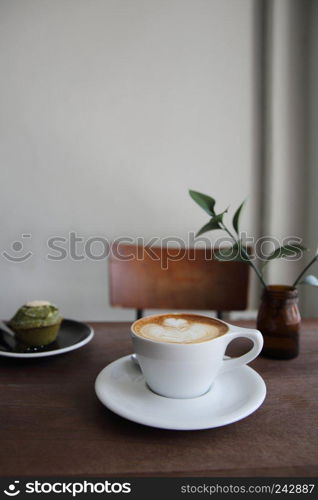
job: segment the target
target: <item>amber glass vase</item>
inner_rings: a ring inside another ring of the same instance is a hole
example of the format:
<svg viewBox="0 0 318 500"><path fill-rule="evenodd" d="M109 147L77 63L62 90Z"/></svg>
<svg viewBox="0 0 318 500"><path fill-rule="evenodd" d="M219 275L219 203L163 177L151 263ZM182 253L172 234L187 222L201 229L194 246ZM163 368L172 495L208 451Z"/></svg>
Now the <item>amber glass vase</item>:
<svg viewBox="0 0 318 500"><path fill-rule="evenodd" d="M288 359L296 357L299 352L299 334L301 318L298 307L298 290L292 287L281 285L271 285L264 289L258 314L257 323L257 327L263 335L264 339L264 346L262 351L262 355L273 358L282 359Z"/></svg>

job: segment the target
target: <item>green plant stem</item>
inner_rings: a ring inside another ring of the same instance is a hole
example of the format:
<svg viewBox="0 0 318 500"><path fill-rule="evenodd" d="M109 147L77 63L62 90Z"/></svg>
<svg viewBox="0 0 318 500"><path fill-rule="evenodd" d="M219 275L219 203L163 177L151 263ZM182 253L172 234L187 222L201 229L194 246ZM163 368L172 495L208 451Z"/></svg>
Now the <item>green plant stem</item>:
<svg viewBox="0 0 318 500"><path fill-rule="evenodd" d="M296 279L292 286L295 287L296 287L300 280L310 267L316 262L318 258L318 254L316 254L312 260L307 264L303 270Z"/></svg>
<svg viewBox="0 0 318 500"><path fill-rule="evenodd" d="M267 286L264 280L262 275L257 267L250 258L248 253L247 253L243 247L241 247L241 248L243 255L247 260L250 266L252 267L259 279L264 288ZM238 241L228 228L226 227L224 223L222 223L223 228L234 241L236 242Z"/></svg>

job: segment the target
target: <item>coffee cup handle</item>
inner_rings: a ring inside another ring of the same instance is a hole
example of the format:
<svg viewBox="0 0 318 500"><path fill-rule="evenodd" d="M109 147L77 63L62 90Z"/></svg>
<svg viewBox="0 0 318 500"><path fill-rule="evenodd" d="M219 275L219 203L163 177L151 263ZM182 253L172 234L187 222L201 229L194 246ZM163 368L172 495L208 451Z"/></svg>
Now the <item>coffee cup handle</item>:
<svg viewBox="0 0 318 500"><path fill-rule="evenodd" d="M249 351L243 355L236 358L232 358L224 359L221 367L220 372L221 373L228 371L241 366L250 362L256 358L262 349L263 345L263 336L258 330L252 329L241 328L235 327L235 331L226 334L227 340L226 348L231 341L237 338L248 338L253 342L253 346L250 351Z"/></svg>

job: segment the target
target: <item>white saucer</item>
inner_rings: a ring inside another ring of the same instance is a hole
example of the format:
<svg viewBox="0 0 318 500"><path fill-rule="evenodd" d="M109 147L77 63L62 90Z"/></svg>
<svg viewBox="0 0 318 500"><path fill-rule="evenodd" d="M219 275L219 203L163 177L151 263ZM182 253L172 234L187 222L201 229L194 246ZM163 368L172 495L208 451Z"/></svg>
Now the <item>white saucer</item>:
<svg viewBox="0 0 318 500"><path fill-rule="evenodd" d="M149 426L166 429L183 430L197 430L217 427L229 424L244 418L254 412L264 401L266 393L266 386L261 376L248 366L243 366L232 371L227 372L217 377L211 390L207 393L199 397L191 399L173 399L160 396L154 393L147 387L145 380L139 367L132 361L131 356L126 356L113 362L101 371L95 382L95 390L98 398L108 408L119 415L132 421Z"/></svg>

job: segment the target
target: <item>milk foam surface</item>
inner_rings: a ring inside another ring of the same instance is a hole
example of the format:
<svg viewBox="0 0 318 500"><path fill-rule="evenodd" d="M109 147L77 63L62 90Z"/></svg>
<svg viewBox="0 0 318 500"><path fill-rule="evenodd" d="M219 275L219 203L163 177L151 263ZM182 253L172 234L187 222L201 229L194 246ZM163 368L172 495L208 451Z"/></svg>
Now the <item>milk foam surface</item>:
<svg viewBox="0 0 318 500"><path fill-rule="evenodd" d="M151 339L163 342L186 343L192 343L201 342L213 339L220 336L221 332L217 325L212 323L200 321L196 322L193 320L190 321L184 318L169 317L165 317L161 323L153 322L146 323L141 326L138 333L142 336Z"/></svg>

